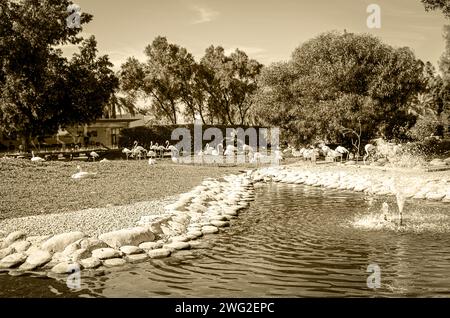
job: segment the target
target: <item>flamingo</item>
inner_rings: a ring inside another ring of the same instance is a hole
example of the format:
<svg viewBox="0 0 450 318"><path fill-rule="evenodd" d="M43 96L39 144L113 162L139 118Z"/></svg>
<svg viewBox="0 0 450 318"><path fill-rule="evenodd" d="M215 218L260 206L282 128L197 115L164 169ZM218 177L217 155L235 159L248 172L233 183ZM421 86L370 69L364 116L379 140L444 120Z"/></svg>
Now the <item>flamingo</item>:
<svg viewBox="0 0 450 318"><path fill-rule="evenodd" d="M224 153L225 156L234 156L236 151L237 151L237 148L236 147L232 145L228 145L226 148L225 152Z"/></svg>
<svg viewBox="0 0 450 318"><path fill-rule="evenodd" d="M128 161L129 156L133 153L130 149L126 148L125 147L122 151L122 154L123 152L126 156L126 157Z"/></svg>
<svg viewBox="0 0 450 318"><path fill-rule="evenodd" d="M92 151L90 154L90 155L93 159L94 163L96 159L100 157L99 156L95 151Z"/></svg>
<svg viewBox="0 0 450 318"><path fill-rule="evenodd" d="M70 177L73 179L79 179L92 177L96 175L98 173L94 173L82 171L82 168L78 165L77 167L78 171L79 172L74 174Z"/></svg>
<svg viewBox="0 0 450 318"><path fill-rule="evenodd" d="M160 147L159 145L157 149L160 153L160 158L163 158L164 157L164 153L166 149L166 147L162 145L160 145ZM170 142L166 141L166 145Z"/></svg>
<svg viewBox="0 0 450 318"><path fill-rule="evenodd" d="M366 144L364 148L366 153L363 158L364 165L366 164L366 160L370 155L376 151L376 146L372 144Z"/></svg>
<svg viewBox="0 0 450 318"><path fill-rule="evenodd" d="M150 149L147 153L147 156L151 158L156 158L156 150L157 146L153 145L153 141L152 140L150 146L149 150Z"/></svg>
<svg viewBox="0 0 450 318"><path fill-rule="evenodd" d="M339 146L334 150L337 152L342 156L340 156L341 158L341 163L343 159L343 157L345 154L349 154L349 150L344 147L340 146Z"/></svg>
<svg viewBox="0 0 450 318"><path fill-rule="evenodd" d="M223 151L223 146L222 144L218 144L214 150L214 147L211 153L213 156L218 156L222 155ZM221 149L222 149L222 151L218 150Z"/></svg>
<svg viewBox="0 0 450 318"><path fill-rule="evenodd" d="M41 157L35 156L34 151L32 151L32 156L31 161L34 162L43 162L46 160L42 158Z"/></svg>
<svg viewBox="0 0 450 318"><path fill-rule="evenodd" d="M208 142L205 147L205 149L204 154L207 155L212 155L212 153L214 149L212 146L211 148Z"/></svg>

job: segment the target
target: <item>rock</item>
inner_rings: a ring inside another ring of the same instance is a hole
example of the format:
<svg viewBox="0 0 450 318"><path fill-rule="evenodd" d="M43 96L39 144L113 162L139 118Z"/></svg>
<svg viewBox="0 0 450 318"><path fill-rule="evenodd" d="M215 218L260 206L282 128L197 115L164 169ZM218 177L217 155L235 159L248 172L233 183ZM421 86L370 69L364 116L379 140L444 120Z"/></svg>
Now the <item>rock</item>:
<svg viewBox="0 0 450 318"><path fill-rule="evenodd" d="M430 162L429 163L430 166L441 166L446 165L446 162L444 160L440 159L435 159Z"/></svg>
<svg viewBox="0 0 450 318"><path fill-rule="evenodd" d="M112 267L121 266L126 264L126 260L125 260L121 258L110 258L112 259L107 259L103 261L103 265L107 267Z"/></svg>
<svg viewBox="0 0 450 318"><path fill-rule="evenodd" d="M0 260L4 258L9 255L14 253L14 249L11 247L6 247L8 248L1 249L0 252Z"/></svg>
<svg viewBox="0 0 450 318"><path fill-rule="evenodd" d="M143 252L144 251L140 248L136 246L122 246L120 249L120 251L127 255L138 254Z"/></svg>
<svg viewBox="0 0 450 318"><path fill-rule="evenodd" d="M27 255L23 253L14 253L7 256L0 261L0 268L11 268L16 267L24 263L27 258Z"/></svg>
<svg viewBox="0 0 450 318"><path fill-rule="evenodd" d="M126 256L126 260L131 263L136 263L144 261L150 258L149 257L147 254L143 253L141 254L136 254L128 255Z"/></svg>
<svg viewBox="0 0 450 318"><path fill-rule="evenodd" d="M135 227L137 228L125 229L111 232L100 235L99 239L103 241L111 247L114 248L118 248L129 245L136 246L144 242L154 241L155 237L154 233L148 228L142 227Z"/></svg>
<svg viewBox="0 0 450 318"><path fill-rule="evenodd" d="M86 269L94 269L99 267L102 263L99 258L93 257L89 257L91 258L87 258L80 261L80 264Z"/></svg>
<svg viewBox="0 0 450 318"><path fill-rule="evenodd" d="M86 239L82 239L79 244L82 249L85 249L91 252L96 249L105 248L109 247L108 246L106 243L98 239L94 238L84 238Z"/></svg>
<svg viewBox="0 0 450 318"><path fill-rule="evenodd" d="M190 249L190 244L185 242L172 242L172 243L164 245L164 248L172 250L179 250Z"/></svg>
<svg viewBox="0 0 450 318"><path fill-rule="evenodd" d="M5 248L9 246L13 243L19 240L25 239L26 237L26 233L22 231L17 231L10 233L4 240L2 246L3 244L3 248Z"/></svg>
<svg viewBox="0 0 450 318"><path fill-rule="evenodd" d="M149 250L161 248L163 245L163 243L157 242L144 242L139 245L139 249L140 248L144 250Z"/></svg>
<svg viewBox="0 0 450 318"><path fill-rule="evenodd" d="M189 237L188 237L185 235L179 235L181 236L176 236L171 238L171 242L185 242L189 241Z"/></svg>
<svg viewBox="0 0 450 318"><path fill-rule="evenodd" d="M166 258L166 257L170 256L171 252L171 250L165 248L161 248L159 249L151 250L148 252L148 256L152 259Z"/></svg>
<svg viewBox="0 0 450 318"><path fill-rule="evenodd" d="M198 238L204 235L203 234L201 231L202 230L190 230L192 231L188 231L186 235L187 236L192 240L193 239Z"/></svg>
<svg viewBox="0 0 450 318"><path fill-rule="evenodd" d="M213 226L203 226L202 229L202 233L205 235L210 234L214 234L219 232L219 229L217 227Z"/></svg>
<svg viewBox="0 0 450 318"><path fill-rule="evenodd" d="M76 251L81 248L80 244L77 242L75 242L69 245L63 250L62 254L68 256L72 254Z"/></svg>
<svg viewBox="0 0 450 318"><path fill-rule="evenodd" d="M53 267L51 270L53 273L58 274L70 274L81 271L80 270L80 266L78 263L62 262Z"/></svg>
<svg viewBox="0 0 450 318"><path fill-rule="evenodd" d="M29 255L24 264L21 265L19 269L24 270L32 270L34 269L42 266L49 262L52 258L52 254L50 252L42 250L38 250L40 251L36 251Z"/></svg>
<svg viewBox="0 0 450 318"><path fill-rule="evenodd" d="M97 249L92 251L92 257L95 257L101 259L101 260L106 259L115 258L120 256L120 253L116 250L112 248L100 248L102 249Z"/></svg>
<svg viewBox="0 0 450 318"><path fill-rule="evenodd" d="M63 252L66 247L80 239L81 239L85 236L84 233L80 232L72 232L68 233L65 233L57 235L54 236L49 239L43 243L42 242L41 248L50 252Z"/></svg>
<svg viewBox="0 0 450 318"><path fill-rule="evenodd" d="M85 249L79 249L75 251L72 254L68 255L71 260L71 261L76 262L80 261L80 260L89 258L91 256L91 252L89 250Z"/></svg>
<svg viewBox="0 0 450 318"><path fill-rule="evenodd" d="M42 244L41 243L47 240L52 236L50 235L45 235L41 236L30 236L25 239L33 245L38 247Z"/></svg>
<svg viewBox="0 0 450 318"><path fill-rule="evenodd" d="M227 221L221 221L213 220L210 222L213 226L218 227L226 227L230 226L230 223Z"/></svg>
<svg viewBox="0 0 450 318"><path fill-rule="evenodd" d="M436 201L440 201L447 195L444 193L440 193L430 192L426 194L425 198L429 200Z"/></svg>

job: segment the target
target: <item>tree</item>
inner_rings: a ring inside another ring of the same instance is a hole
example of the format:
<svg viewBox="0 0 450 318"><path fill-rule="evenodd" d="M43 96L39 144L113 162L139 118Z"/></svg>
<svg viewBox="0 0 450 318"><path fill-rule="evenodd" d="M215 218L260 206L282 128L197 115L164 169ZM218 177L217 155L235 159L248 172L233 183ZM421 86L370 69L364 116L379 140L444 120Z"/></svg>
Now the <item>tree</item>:
<svg viewBox="0 0 450 318"><path fill-rule="evenodd" d="M161 116L166 118L173 124L177 124L181 98L192 75L192 69L195 62L191 54L186 49L174 44L169 43L165 37L158 36L152 43L146 47L145 52L148 59L146 63L140 63L137 59L131 58L122 66L121 77L123 84L123 88L129 93L137 94L145 97L151 100L152 109L157 116Z"/></svg>
<svg viewBox="0 0 450 318"><path fill-rule="evenodd" d="M426 10L428 11L433 10L442 10L445 16L450 18L450 3L446 0L421 0L421 1L424 5Z"/></svg>
<svg viewBox="0 0 450 318"><path fill-rule="evenodd" d="M414 116L407 114L408 103L413 96L422 89L421 77L423 65L408 48L392 48L371 35L360 35L349 33L328 32L321 35L305 43L294 51L291 61L287 63L275 64L264 70L260 80L261 86L258 91L258 108L255 113L263 120L263 124L280 126L284 130L291 142L300 143L314 142L315 137L330 142L339 142L357 148L361 140L367 140L377 135L389 138L399 137L404 126L410 127L414 122Z"/></svg>
<svg viewBox="0 0 450 318"><path fill-rule="evenodd" d="M238 49L229 56L225 56L225 50L221 47L210 46L206 51L204 56L200 62L202 69L202 83L199 87L207 93L207 102L209 114L213 114L212 123L215 119L219 124L246 124L247 116L253 102L252 95L257 91L257 78L260 73L263 66L255 60L249 59L245 52Z"/></svg>
<svg viewBox="0 0 450 318"><path fill-rule="evenodd" d="M89 123L101 116L104 103L108 100L114 88L117 84L117 80L110 68L112 65L106 56L96 57L96 40L92 37L85 41L78 35L83 28L68 28L65 21L68 16L67 8L73 2L64 0L47 0L43 1L31 0L16 1L8 0L0 3L0 131L9 134L17 134L21 138L23 146L27 151L31 138L57 133L59 127L75 124ZM59 45L81 43L80 53L74 55L70 61L62 56L62 51L55 47ZM80 18L81 25L88 23L93 17L83 12Z"/></svg>

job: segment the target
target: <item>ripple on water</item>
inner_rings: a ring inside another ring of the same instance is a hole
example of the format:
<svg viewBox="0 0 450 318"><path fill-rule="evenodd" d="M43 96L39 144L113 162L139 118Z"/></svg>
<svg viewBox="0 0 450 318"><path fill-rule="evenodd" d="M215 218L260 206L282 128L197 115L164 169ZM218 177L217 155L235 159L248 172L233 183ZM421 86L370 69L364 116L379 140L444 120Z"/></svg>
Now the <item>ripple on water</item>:
<svg viewBox="0 0 450 318"><path fill-rule="evenodd" d="M103 277L86 277L83 281L83 295L151 297L220 297L375 296L447 296L450 285L450 239L448 235L450 216L447 206L442 204L407 201L404 212L406 226L399 229L393 222L385 222L379 210L386 199L395 217L396 210L394 198L384 199L347 191L331 190L300 185L273 184L256 187L256 201L236 219L231 220L231 226L218 234L202 238L209 248L178 252L166 259L155 260L133 265L130 269L109 271ZM369 264L378 264L382 272L382 286L378 291L369 290L366 285L368 275L366 271ZM37 289L32 286L48 286L49 281L37 281L21 276L31 294ZM58 288L58 292L67 295L71 292ZM0 283L3 288L4 280L0 275Z"/></svg>

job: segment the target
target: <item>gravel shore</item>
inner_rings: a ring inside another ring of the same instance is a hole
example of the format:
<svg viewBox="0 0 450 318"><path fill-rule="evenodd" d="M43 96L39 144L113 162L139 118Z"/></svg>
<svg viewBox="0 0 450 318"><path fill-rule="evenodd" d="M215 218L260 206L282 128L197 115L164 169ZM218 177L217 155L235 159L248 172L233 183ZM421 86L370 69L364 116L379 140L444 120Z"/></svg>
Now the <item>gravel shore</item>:
<svg viewBox="0 0 450 318"><path fill-rule="evenodd" d="M22 230L29 235L54 235L67 232L76 231L80 231L89 236L96 236L107 232L135 226L142 216L163 214L165 211L164 207L169 204L174 203L178 196L172 196L162 199L136 203L130 205L116 206L111 206L103 208L94 208L73 212L40 215L17 218L12 218L0 221L0 230L6 233Z"/></svg>

